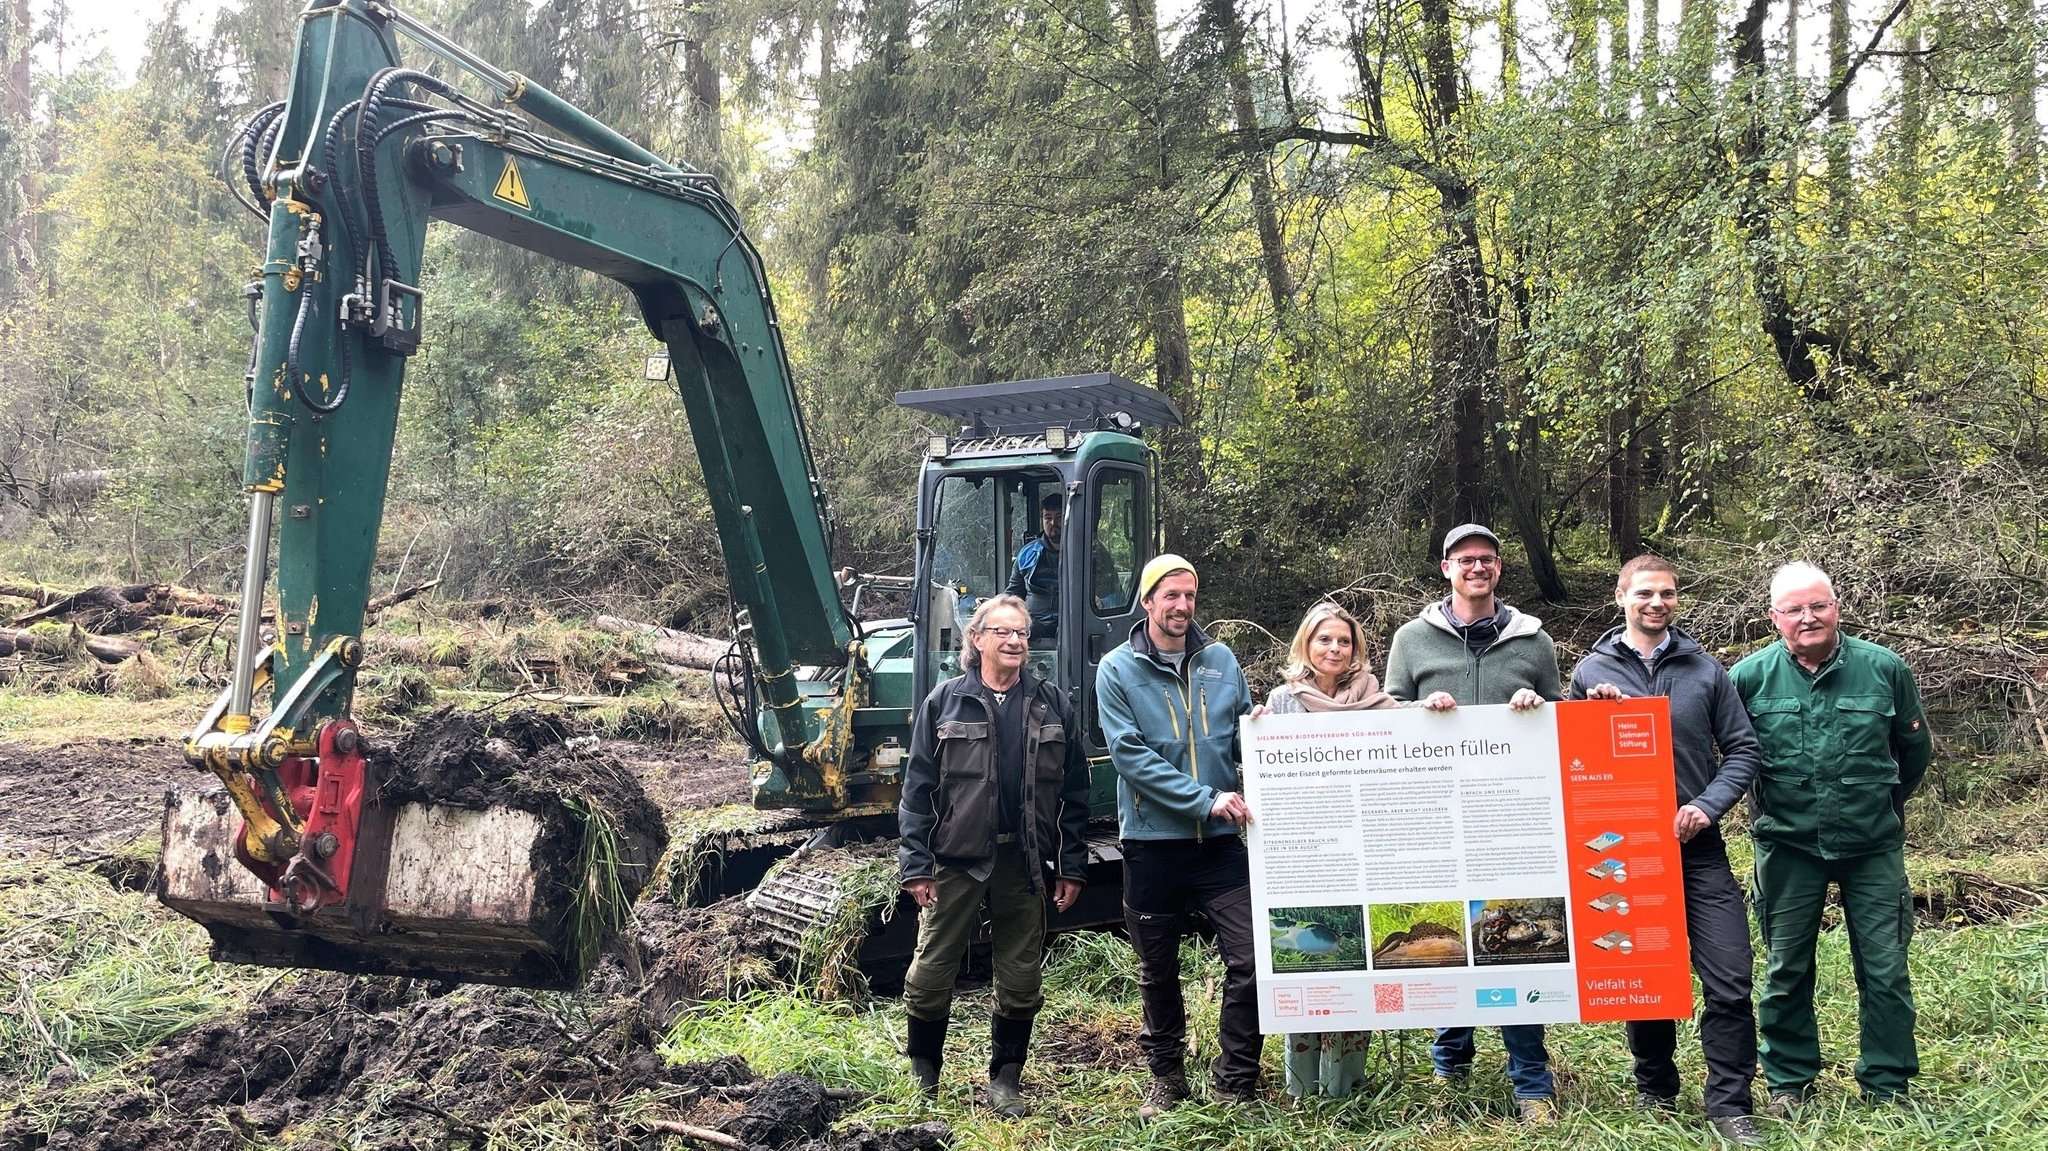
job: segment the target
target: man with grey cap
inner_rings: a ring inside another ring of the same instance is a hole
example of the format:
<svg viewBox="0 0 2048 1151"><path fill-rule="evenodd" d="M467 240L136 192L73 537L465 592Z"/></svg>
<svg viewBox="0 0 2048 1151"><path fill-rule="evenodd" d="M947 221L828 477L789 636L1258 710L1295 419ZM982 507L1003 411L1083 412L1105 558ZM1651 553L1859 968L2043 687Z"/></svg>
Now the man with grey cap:
<svg viewBox="0 0 2048 1151"><path fill-rule="evenodd" d="M1218 1099L1242 1103L1257 1097L1263 1037L1258 1030L1249 863L1239 831L1253 820L1240 786L1238 724L1254 705L1236 655L1194 623L1198 576L1187 560L1168 553L1152 560L1141 572L1137 591L1148 617L1133 627L1129 640L1101 659L1096 686L1099 722L1118 778L1119 826L1124 861L1126 923L1138 961L1143 1023L1139 1039L1153 1077L1139 1116L1148 1119L1188 1099L1186 1021L1180 981L1180 945L1187 932L1186 907L1192 899L1213 925L1226 970L1219 1016L1219 1054L1210 1070L1211 1093Z"/></svg>
<svg viewBox="0 0 2048 1151"><path fill-rule="evenodd" d="M1538 620L1503 604L1497 597L1501 560L1498 537L1486 526L1470 522L1451 529L1443 541L1440 569L1450 584L1450 595L1426 605L1418 617L1397 630L1390 650L1385 690L1402 703L1445 712L1461 705L1504 704L1524 711L1561 698L1562 688L1554 643ZM1546 1126L1556 1123L1555 1089L1541 1024L1500 1027L1519 1119L1529 1125ZM1466 1078L1476 1051L1473 1028L1440 1028L1431 1054L1439 1082L1456 1083Z"/></svg>

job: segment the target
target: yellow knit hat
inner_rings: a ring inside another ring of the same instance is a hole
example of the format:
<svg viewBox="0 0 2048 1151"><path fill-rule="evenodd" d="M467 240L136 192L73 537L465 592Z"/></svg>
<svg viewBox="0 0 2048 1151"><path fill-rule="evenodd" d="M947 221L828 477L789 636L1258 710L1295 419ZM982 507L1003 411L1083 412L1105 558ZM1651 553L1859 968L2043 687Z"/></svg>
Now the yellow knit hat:
<svg viewBox="0 0 2048 1151"><path fill-rule="evenodd" d="M1167 576L1179 571L1197 574L1193 565L1181 556L1166 552L1148 562L1142 570L1138 585L1138 594L1141 601L1147 600L1157 584Z"/></svg>

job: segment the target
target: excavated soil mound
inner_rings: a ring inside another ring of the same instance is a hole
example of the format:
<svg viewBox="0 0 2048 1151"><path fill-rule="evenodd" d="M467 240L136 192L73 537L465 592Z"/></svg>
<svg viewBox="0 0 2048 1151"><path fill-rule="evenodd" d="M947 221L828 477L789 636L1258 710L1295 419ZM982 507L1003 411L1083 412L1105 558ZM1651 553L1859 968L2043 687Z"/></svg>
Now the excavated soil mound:
<svg viewBox="0 0 2048 1151"><path fill-rule="evenodd" d="M828 1128L842 1104L813 1079L787 1074L762 1083L740 1057L670 1067L657 1058L654 1019L632 999L611 999L588 1015L564 1010L560 1000L506 988L455 988L409 980L313 973L265 991L244 1011L206 1022L157 1047L119 1087L81 1094L76 1086L55 1076L38 1099L0 1127L0 1151L212 1151L242 1141L317 1149L345 1146L373 1151L479 1145L513 1121L576 1131L593 1147L650 1146L650 1123L667 1121L720 1130L754 1147L828 1151L934 1151L947 1146L952 1133L941 1123L881 1132L856 1124L837 1134ZM63 1115L49 1132L30 1116L51 1110Z"/></svg>

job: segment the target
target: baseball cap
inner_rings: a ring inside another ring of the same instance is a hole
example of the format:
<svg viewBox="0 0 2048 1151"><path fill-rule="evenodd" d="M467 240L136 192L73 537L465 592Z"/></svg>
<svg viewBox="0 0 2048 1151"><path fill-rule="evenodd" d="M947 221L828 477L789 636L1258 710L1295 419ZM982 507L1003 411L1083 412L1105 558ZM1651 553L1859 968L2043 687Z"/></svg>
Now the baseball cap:
<svg viewBox="0 0 2048 1151"><path fill-rule="evenodd" d="M1442 547L1442 555L1447 559L1453 547L1471 538L1483 538L1493 544L1497 553L1500 549L1500 541L1493 531L1481 524L1467 523L1451 529L1445 536Z"/></svg>
<svg viewBox="0 0 2048 1151"><path fill-rule="evenodd" d="M1138 585L1139 600L1147 599L1156 585L1168 575L1181 571L1196 575L1196 570L1190 562L1176 554L1164 553L1149 561L1142 570Z"/></svg>

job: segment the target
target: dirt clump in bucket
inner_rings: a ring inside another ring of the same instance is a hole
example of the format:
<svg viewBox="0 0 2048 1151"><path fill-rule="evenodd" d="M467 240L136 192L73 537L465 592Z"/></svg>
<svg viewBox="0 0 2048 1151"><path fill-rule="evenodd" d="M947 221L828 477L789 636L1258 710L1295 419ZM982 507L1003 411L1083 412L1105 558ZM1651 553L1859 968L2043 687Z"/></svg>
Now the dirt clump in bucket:
<svg viewBox="0 0 2048 1151"><path fill-rule="evenodd" d="M503 806L547 816L569 802L592 807L606 816L623 842L652 845L651 861L667 843L663 814L647 796L635 773L564 719L527 710L498 714L443 709L421 720L392 746L374 749L369 757L382 780L378 795L386 803L422 802L478 809Z"/></svg>
<svg viewBox="0 0 2048 1151"><path fill-rule="evenodd" d="M393 745L373 747L369 757L383 804L414 803L474 809L507 808L531 813L541 824L530 855L537 883L535 922L563 924L562 957L573 977L588 969L596 936L591 927L614 928L651 878L668 841L664 815L643 790L638 775L565 720L525 710L499 714L445 709L423 719Z"/></svg>

